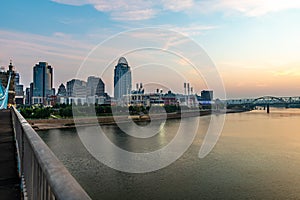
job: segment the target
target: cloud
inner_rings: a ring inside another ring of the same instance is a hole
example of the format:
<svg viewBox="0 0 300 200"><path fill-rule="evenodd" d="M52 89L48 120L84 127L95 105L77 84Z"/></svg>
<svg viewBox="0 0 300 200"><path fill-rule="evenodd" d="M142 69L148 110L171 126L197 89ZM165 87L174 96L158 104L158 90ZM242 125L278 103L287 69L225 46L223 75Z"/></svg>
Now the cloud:
<svg viewBox="0 0 300 200"><path fill-rule="evenodd" d="M294 68L289 68L291 69L279 70L275 70L271 71L272 75L276 77L281 77L285 76L289 77L296 76L300 76L300 71L298 69Z"/></svg>
<svg viewBox="0 0 300 200"><path fill-rule="evenodd" d="M112 1L102 0L52 0L53 2L75 6L92 5L97 11L109 13L113 20L122 21L133 21L150 19L156 17L160 13L168 11L175 12L191 13L201 14L211 12L222 12L226 14L241 14L250 17L262 16L263 15L274 12L291 9L300 9L300 1L294 0L245 0L202 0L198 1L192 0L158 0L154 1L146 0L116 0Z"/></svg>
<svg viewBox="0 0 300 200"><path fill-rule="evenodd" d="M159 0L155 1L143 0L116 0L112 1L102 0L52 0L53 2L70 5L77 6L87 5L91 5L97 10L101 12L105 12L110 14L111 18L118 21L130 21L145 20L153 18L159 13L165 11L170 11L177 12L192 8L194 4L194 0Z"/></svg>
<svg viewBox="0 0 300 200"><path fill-rule="evenodd" d="M208 12L219 11L229 14L239 13L249 17L255 17L265 15L269 13L281 11L291 9L299 9L300 7L300 1L290 0L250 0L252 1L246 0L212 0L210 1L203 1L198 4L199 8L201 7L204 11Z"/></svg>
<svg viewBox="0 0 300 200"><path fill-rule="evenodd" d="M73 37L71 35L61 32L55 32L54 31L53 36L57 38L67 39L71 39Z"/></svg>
<svg viewBox="0 0 300 200"><path fill-rule="evenodd" d="M144 20L153 18L157 13L157 10L155 9L155 5L156 4L151 1L145 0L117 0L113 1L101 0L52 0L53 2L70 5L77 6L87 5L91 5L97 10L101 12L108 12L113 20L124 21L129 21Z"/></svg>
<svg viewBox="0 0 300 200"><path fill-rule="evenodd" d="M293 72L292 70L284 70L282 71L272 71L272 74L275 76L288 76L294 73Z"/></svg>
<svg viewBox="0 0 300 200"><path fill-rule="evenodd" d="M21 73L22 83L28 86L31 81L32 67L36 62L42 61L46 61L55 68L55 81L63 82L72 76L72 74L81 63L93 45L80 41L72 39L71 36L58 31L51 36L43 36L34 34L14 32L5 30L0 30L0 47L6 50L0 53L0 57L7 60L1 60L0 64L6 66L9 59L13 59L17 71Z"/></svg>
<svg viewBox="0 0 300 200"><path fill-rule="evenodd" d="M120 21L133 21L144 20L152 18L156 13L156 11L152 9L145 9L143 10L135 10L124 12L115 12L111 14L112 19Z"/></svg>
<svg viewBox="0 0 300 200"><path fill-rule="evenodd" d="M187 26L177 27L172 27L170 28L181 33L187 36L194 36L201 35L206 31L219 28L217 27L219 26L207 25L191 24Z"/></svg>
<svg viewBox="0 0 300 200"><path fill-rule="evenodd" d="M192 0L162 0L162 4L164 9L167 10L173 11L176 12L180 11L184 11L191 8L195 5L195 2Z"/></svg>
<svg viewBox="0 0 300 200"><path fill-rule="evenodd" d="M88 1L80 0L51 0L54 2L64 4L78 6L84 5L89 3L91 1L87 0Z"/></svg>

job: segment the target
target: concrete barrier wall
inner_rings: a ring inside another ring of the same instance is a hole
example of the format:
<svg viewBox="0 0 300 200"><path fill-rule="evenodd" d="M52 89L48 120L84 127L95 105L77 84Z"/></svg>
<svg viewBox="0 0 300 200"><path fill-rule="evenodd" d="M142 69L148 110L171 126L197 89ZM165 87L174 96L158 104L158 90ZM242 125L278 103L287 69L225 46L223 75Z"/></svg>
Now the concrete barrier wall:
<svg viewBox="0 0 300 200"><path fill-rule="evenodd" d="M43 199L78 200L84 200L91 199L88 195L54 154L18 111L13 107L11 111L16 141L17 151L19 162L19 173L22 180L24 199Z"/></svg>

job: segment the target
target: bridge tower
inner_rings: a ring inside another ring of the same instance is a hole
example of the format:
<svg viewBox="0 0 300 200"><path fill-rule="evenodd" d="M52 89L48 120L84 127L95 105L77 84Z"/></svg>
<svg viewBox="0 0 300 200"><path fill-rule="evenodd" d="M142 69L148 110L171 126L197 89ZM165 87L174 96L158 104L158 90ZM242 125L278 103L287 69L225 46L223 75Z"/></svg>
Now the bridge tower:
<svg viewBox="0 0 300 200"><path fill-rule="evenodd" d="M5 71L5 68L1 68L0 71L0 79L2 82L3 87L6 88L8 84L9 84L8 99L8 105L15 105L15 86L14 81L16 73L15 74L13 63L12 65L12 60L10 60L10 65L9 63L8 69L9 70ZM8 83L9 77L10 73L11 74L11 78L10 83L9 83Z"/></svg>

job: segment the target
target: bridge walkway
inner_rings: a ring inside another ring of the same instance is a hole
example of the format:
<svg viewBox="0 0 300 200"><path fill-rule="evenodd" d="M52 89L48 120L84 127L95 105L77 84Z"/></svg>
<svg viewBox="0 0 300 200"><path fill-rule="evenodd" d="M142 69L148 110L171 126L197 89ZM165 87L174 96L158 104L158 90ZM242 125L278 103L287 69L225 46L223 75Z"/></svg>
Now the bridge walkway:
<svg viewBox="0 0 300 200"><path fill-rule="evenodd" d="M11 112L10 110L0 110L0 200L16 200L21 199L20 183L20 179L18 173L17 168L16 149L14 136L13 131Z"/></svg>

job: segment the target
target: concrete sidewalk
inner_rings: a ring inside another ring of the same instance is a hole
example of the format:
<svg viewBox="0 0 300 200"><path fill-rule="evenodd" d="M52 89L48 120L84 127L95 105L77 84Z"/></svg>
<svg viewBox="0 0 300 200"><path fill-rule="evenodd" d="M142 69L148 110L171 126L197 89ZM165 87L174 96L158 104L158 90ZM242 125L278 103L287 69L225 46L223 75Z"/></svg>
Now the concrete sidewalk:
<svg viewBox="0 0 300 200"><path fill-rule="evenodd" d="M13 129L12 124L12 120L10 110L0 110L0 200L15 200L21 199L20 185L20 181L17 170L16 149L14 139Z"/></svg>

